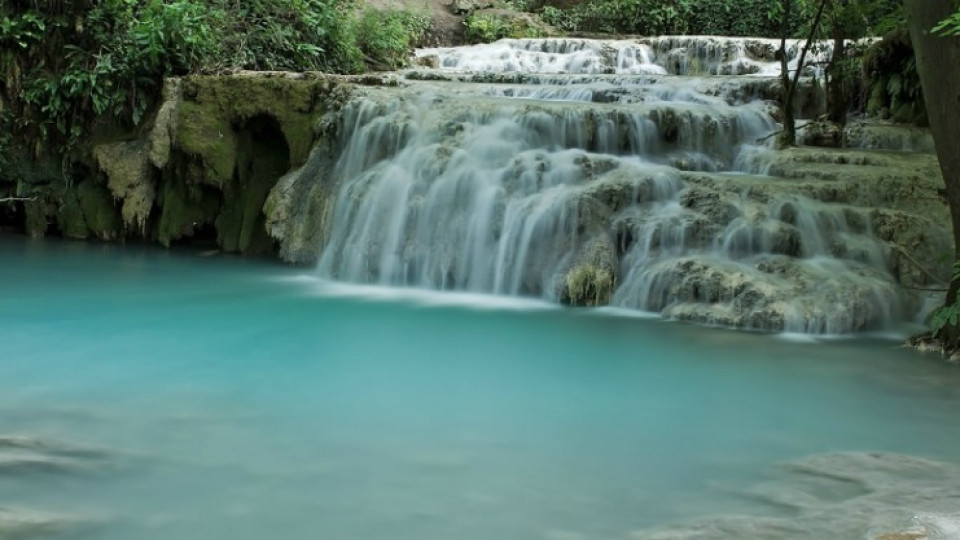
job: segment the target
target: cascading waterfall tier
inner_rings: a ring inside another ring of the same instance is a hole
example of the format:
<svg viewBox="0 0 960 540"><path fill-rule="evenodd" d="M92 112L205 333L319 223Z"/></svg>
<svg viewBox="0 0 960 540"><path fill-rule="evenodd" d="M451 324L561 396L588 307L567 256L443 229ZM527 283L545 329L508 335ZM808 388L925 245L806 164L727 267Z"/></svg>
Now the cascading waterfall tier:
<svg viewBox="0 0 960 540"><path fill-rule="evenodd" d="M877 191L844 178L783 178L808 163L829 169L850 156L812 150L777 152L768 147L778 126L769 100L780 65L773 60L774 41L749 39L665 37L631 41L557 40L505 40L491 45L418 51L418 58L436 68L411 70L397 88L361 88L330 124L336 143L279 183L284 193L328 193L310 219L319 248L318 272L324 277L355 282L541 297L575 306L611 305L695 321L762 330L843 333L881 327L913 316L920 306L917 295L900 284L923 285L943 276L905 263L901 247L920 231L925 251L949 250L948 232L928 207L909 213L892 207L899 194L860 203ZM864 161L896 161L887 152L862 150ZM272 205L282 207L285 199L278 195ZM799 45L790 43L792 63Z"/></svg>
<svg viewBox="0 0 960 540"><path fill-rule="evenodd" d="M782 66L776 55L781 41L773 39L702 36L665 36L632 40L552 39L504 39L494 43L465 47L421 49L416 54L418 58L434 62L437 68L454 71L490 73L509 72L551 74L602 74L743 75L778 76ZM824 43L808 53L808 71L813 72L830 56L831 44ZM796 70L804 43L800 40L787 40L788 69Z"/></svg>

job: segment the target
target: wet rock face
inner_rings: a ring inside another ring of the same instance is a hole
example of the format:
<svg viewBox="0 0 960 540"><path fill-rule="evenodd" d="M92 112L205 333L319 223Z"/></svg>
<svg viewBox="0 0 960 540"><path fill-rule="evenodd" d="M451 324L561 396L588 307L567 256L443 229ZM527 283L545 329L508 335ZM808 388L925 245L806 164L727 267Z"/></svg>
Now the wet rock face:
<svg viewBox="0 0 960 540"><path fill-rule="evenodd" d="M842 263L811 263L789 257L763 256L748 264L713 258L698 257L660 263L634 272L628 279L626 287L618 292L614 300L626 306L661 312L669 317L715 325L773 331L785 330L808 333L836 333L843 329L855 331L873 327L882 318L890 295L896 298L895 286L884 284L882 275L867 268L846 266ZM824 309L825 305L842 306L842 309Z"/></svg>
<svg viewBox="0 0 960 540"><path fill-rule="evenodd" d="M798 132L800 144L828 148L837 148L841 147L870 150L886 150L925 153L935 153L934 143L929 130L908 125L884 123L852 122L841 131L837 126L826 122L808 122Z"/></svg>
<svg viewBox="0 0 960 540"><path fill-rule="evenodd" d="M107 185L115 199L123 201L121 211L124 223L128 227L135 230L145 231L147 220L156 198L156 189L153 169L149 164L149 146L144 140L98 146L94 152L95 159L107 178Z"/></svg>

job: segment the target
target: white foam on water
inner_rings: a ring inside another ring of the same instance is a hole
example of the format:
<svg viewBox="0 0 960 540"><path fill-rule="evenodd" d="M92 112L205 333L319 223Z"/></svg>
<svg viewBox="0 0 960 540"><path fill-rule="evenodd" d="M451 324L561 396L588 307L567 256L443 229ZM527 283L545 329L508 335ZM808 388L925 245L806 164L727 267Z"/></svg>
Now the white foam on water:
<svg viewBox="0 0 960 540"><path fill-rule="evenodd" d="M393 302L413 304L428 307L460 307L474 310L513 311L537 311L562 309L557 304L539 299L457 291L441 291L423 288L360 284L339 282L308 275L301 275L287 280L291 282L308 285L312 295L330 298L350 298L378 302Z"/></svg>
<svg viewBox="0 0 960 540"><path fill-rule="evenodd" d="M926 533L930 540L960 540L960 513L952 514L940 514L924 513L916 516L914 520L922 529Z"/></svg>
<svg viewBox="0 0 960 540"><path fill-rule="evenodd" d="M656 312L622 308L614 306L604 306L600 307L588 309L584 312L591 315L608 316L636 319L662 319L662 316Z"/></svg>

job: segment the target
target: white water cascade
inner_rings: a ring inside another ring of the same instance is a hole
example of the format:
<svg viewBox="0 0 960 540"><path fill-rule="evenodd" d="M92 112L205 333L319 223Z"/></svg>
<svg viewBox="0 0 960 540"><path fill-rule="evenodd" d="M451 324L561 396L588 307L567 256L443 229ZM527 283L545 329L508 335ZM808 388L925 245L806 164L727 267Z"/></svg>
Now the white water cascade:
<svg viewBox="0 0 960 540"><path fill-rule="evenodd" d="M611 305L706 323L767 330L838 334L882 327L915 315L918 303L899 283L901 273L891 244L874 230L886 214L835 195L831 201L815 195L822 184L767 176L777 160L769 142L778 127L770 97L776 94L779 67L771 40L720 38L653 38L635 42L552 39L506 40L489 45L417 51L421 63L435 67L411 70L397 88L371 87L358 90L336 119L336 161L323 180L330 192L317 270L323 277L354 282L539 297L574 305ZM791 62L795 62L798 44L792 43Z"/></svg>

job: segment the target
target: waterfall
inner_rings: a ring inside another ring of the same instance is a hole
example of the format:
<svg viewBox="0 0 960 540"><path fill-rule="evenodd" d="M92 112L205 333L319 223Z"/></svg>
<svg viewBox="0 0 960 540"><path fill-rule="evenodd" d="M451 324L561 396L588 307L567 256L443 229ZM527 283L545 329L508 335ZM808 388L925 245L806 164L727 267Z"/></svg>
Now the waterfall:
<svg viewBox="0 0 960 540"><path fill-rule="evenodd" d="M777 90L774 40L670 37L628 41L569 39L505 40L487 45L417 51L438 67L408 71L404 84L394 88L368 87L357 91L336 118L337 158L322 181L332 190L317 270L325 278L365 283L540 297L572 305L613 305L702 322L763 330L839 333L882 327L911 315L908 294L899 285L890 244L874 233L877 214L868 208L810 197L811 185L769 177L779 154L768 147L777 126L769 96ZM790 42L791 63L800 45Z"/></svg>

